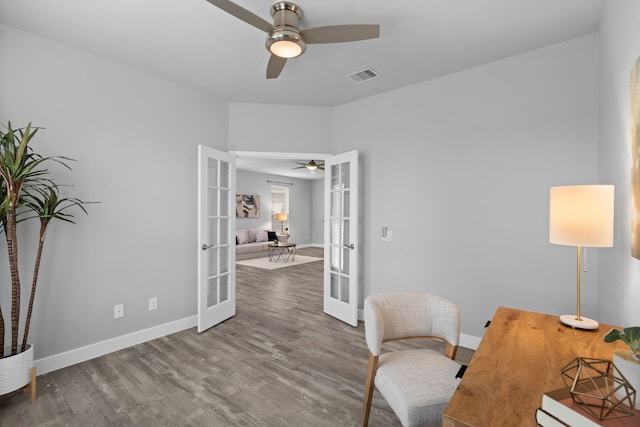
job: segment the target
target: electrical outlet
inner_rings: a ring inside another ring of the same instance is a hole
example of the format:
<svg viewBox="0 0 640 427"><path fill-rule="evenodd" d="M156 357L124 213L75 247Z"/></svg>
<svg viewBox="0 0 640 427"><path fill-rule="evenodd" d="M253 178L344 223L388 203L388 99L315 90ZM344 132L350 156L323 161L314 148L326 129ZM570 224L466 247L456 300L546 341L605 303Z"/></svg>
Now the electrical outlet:
<svg viewBox="0 0 640 427"><path fill-rule="evenodd" d="M152 311L157 310L158 306L158 304L157 297L151 297L153 298L149 298L149 311Z"/></svg>
<svg viewBox="0 0 640 427"><path fill-rule="evenodd" d="M124 317L124 305L122 304L117 304L119 305L114 305L114 319L116 319Z"/></svg>

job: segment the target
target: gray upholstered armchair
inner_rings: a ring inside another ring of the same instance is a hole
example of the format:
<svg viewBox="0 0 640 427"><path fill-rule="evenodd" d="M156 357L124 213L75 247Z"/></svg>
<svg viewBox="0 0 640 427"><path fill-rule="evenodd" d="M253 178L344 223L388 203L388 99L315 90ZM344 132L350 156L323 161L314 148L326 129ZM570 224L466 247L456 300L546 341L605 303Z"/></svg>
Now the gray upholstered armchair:
<svg viewBox="0 0 640 427"><path fill-rule="evenodd" d="M405 427L441 423L444 411L460 380L456 377L461 365L454 361L459 341L459 311L456 305L443 298L420 292L388 292L369 296L364 303L365 331L367 344L370 352L362 418L362 426L367 426L374 389L374 385L389 404ZM430 337L447 343L444 353L421 348L398 351L382 352L383 342Z"/></svg>

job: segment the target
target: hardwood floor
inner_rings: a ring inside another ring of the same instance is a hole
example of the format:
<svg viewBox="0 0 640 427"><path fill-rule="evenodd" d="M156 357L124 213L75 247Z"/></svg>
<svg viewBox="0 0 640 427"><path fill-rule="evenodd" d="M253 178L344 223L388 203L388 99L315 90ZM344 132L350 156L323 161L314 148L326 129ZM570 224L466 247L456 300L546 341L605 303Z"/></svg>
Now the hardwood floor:
<svg viewBox="0 0 640 427"><path fill-rule="evenodd" d="M38 396L35 404L30 404L27 396L17 392L0 398L0 426L358 426L360 421L368 353L362 323L355 329L326 315L322 312L322 261L272 271L237 265L237 316L201 334L192 329L161 338L38 377ZM384 400L375 392L369 426L400 426L399 422ZM467 364L474 352L460 347L457 359ZM322 248L300 249L299 254L322 257Z"/></svg>

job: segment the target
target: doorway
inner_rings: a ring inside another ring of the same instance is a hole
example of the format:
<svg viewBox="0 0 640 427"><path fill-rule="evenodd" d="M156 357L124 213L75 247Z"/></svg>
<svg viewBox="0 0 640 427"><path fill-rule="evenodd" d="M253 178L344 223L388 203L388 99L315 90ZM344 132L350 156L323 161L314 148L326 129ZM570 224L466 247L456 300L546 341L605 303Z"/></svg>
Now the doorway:
<svg viewBox="0 0 640 427"><path fill-rule="evenodd" d="M244 158L261 159L305 159L312 157L325 160L326 174L322 180L323 212L321 217L324 221L322 241L324 247L323 294L323 312L355 327L358 323L359 280L358 275L359 244L358 183L358 151L354 150L336 155L301 153L284 153L228 152L233 158L233 168ZM318 168L314 161L305 160L301 167L312 172ZM287 169L279 173L270 172L266 174L280 177L291 176L291 172ZM231 187L237 191L245 191L241 188ZM315 164L314 168L308 168L308 164ZM289 169L301 169L299 167ZM272 182L268 178L266 182Z"/></svg>
<svg viewBox="0 0 640 427"><path fill-rule="evenodd" d="M332 154L322 153L257 152L230 151L231 154L236 156L237 176L244 170L262 175L259 183L257 179L238 180L238 193L247 192L261 192L261 218L257 220L243 220L237 225L237 229L248 228L267 228L282 234L285 227L290 228L291 241L301 246L324 246L323 219L324 204L322 183L324 179L324 171L319 169L313 172L300 165L313 160L321 164ZM283 188L280 200L275 203L271 193L277 187ZM279 219L274 216L279 213L285 213L288 217ZM304 180L293 186L294 180ZM242 223L246 223L249 227L244 227ZM306 184L302 188L300 183Z"/></svg>

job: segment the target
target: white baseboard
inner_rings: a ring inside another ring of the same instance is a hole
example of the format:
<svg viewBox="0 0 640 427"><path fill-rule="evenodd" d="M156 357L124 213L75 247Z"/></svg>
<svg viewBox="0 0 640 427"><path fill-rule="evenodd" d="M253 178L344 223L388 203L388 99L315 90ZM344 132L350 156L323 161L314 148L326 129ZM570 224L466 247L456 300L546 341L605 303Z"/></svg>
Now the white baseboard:
<svg viewBox="0 0 640 427"><path fill-rule="evenodd" d="M78 348L40 359L34 361L38 375L44 374L95 358L106 354L126 348L187 329L195 327L197 323L197 318L195 315L186 318L159 325L153 327Z"/></svg>
<svg viewBox="0 0 640 427"><path fill-rule="evenodd" d="M191 328L196 326L197 322L196 315L124 335L40 359L34 361L38 375L44 374L76 364L126 348L155 339ZM460 346L476 350L482 338L464 334L460 334ZM361 321L363 312L359 309L359 316Z"/></svg>
<svg viewBox="0 0 640 427"><path fill-rule="evenodd" d="M461 333L460 336L460 341L459 345L462 347L468 348L473 350L477 350L478 347L482 338Z"/></svg>

